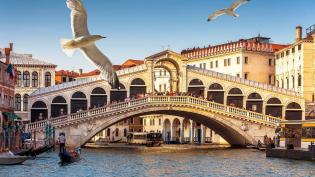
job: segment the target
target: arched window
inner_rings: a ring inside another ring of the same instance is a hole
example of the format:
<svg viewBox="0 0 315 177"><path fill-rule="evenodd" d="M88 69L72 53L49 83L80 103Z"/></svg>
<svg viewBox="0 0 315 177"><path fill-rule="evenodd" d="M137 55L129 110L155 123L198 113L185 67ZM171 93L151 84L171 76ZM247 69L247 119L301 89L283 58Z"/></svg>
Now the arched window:
<svg viewBox="0 0 315 177"><path fill-rule="evenodd" d="M23 79L24 87L29 87L30 85L30 73L28 71L24 71L23 74Z"/></svg>
<svg viewBox="0 0 315 177"><path fill-rule="evenodd" d="M27 112L28 110L28 99L29 95L27 94L26 93L23 97L23 111Z"/></svg>
<svg viewBox="0 0 315 177"><path fill-rule="evenodd" d="M20 87L22 86L22 75L20 71L17 71L17 86Z"/></svg>
<svg viewBox="0 0 315 177"><path fill-rule="evenodd" d="M118 137L119 135L119 129L117 127L115 131L115 136Z"/></svg>
<svg viewBox="0 0 315 177"><path fill-rule="evenodd" d="M45 103L41 101L37 101L32 105L31 112L31 122L41 121L47 119L48 117L48 111L46 103Z"/></svg>
<svg viewBox="0 0 315 177"><path fill-rule="evenodd" d="M107 135L105 136L110 137L110 128L108 128L107 131L106 135L107 133Z"/></svg>
<svg viewBox="0 0 315 177"><path fill-rule="evenodd" d="M34 71L33 73L32 71L32 87L38 87L38 73Z"/></svg>
<svg viewBox="0 0 315 177"><path fill-rule="evenodd" d="M295 78L292 74L292 87L295 88Z"/></svg>
<svg viewBox="0 0 315 177"><path fill-rule="evenodd" d="M287 84L286 82L287 86L287 89L289 89L289 79L290 78L286 77L286 80Z"/></svg>
<svg viewBox="0 0 315 177"><path fill-rule="evenodd" d="M127 129L124 129L124 137L128 136L127 135Z"/></svg>
<svg viewBox="0 0 315 177"><path fill-rule="evenodd" d="M45 87L47 87L51 86L51 73L50 72L46 72L45 75Z"/></svg>
<svg viewBox="0 0 315 177"><path fill-rule="evenodd" d="M302 81L301 74L299 74L298 77L298 86L301 86L302 85Z"/></svg>
<svg viewBox="0 0 315 177"><path fill-rule="evenodd" d="M21 111L21 95L20 94L16 94L15 97L15 111Z"/></svg>

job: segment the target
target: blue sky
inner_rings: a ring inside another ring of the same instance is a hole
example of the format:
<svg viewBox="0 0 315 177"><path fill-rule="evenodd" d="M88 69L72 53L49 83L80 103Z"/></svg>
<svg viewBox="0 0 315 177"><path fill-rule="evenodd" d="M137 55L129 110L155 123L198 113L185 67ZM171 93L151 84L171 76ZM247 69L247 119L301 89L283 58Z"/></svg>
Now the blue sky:
<svg viewBox="0 0 315 177"><path fill-rule="evenodd" d="M295 26L300 25L305 28L315 23L315 0L254 0L236 10L240 17L236 19L228 16L223 16L210 23L206 21L208 14L218 9L229 6L234 0L83 0L89 15L88 20L90 32L94 34L99 34L109 37L96 43L100 49L111 59L114 64L120 64L127 59L142 59L168 47L173 50L178 52L186 48L224 43L230 40L236 40L255 36L259 33L264 36L271 37L275 43L289 43L295 40L294 34ZM84 68L84 70L91 70L96 68L90 63L78 52L71 58L64 55L60 48L60 38L72 38L69 18L70 12L65 4L65 0L0 0L1 23L0 32L0 47L6 47L8 42L14 42L14 51L21 53L31 53L35 57L57 64L59 69L73 69Z"/></svg>

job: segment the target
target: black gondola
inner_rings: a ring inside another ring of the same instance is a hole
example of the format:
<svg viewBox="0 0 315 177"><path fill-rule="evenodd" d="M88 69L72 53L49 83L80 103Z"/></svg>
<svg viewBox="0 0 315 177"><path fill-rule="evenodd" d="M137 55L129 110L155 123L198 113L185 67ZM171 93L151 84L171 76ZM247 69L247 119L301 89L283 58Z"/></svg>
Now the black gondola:
<svg viewBox="0 0 315 177"><path fill-rule="evenodd" d="M79 153L77 152L69 152L65 150L62 154L62 152L59 153L60 163L61 165L65 165L79 161L81 158Z"/></svg>
<svg viewBox="0 0 315 177"><path fill-rule="evenodd" d="M29 156L31 153L33 149L32 146L31 148L25 149L21 149L12 153L15 155L18 156Z"/></svg>

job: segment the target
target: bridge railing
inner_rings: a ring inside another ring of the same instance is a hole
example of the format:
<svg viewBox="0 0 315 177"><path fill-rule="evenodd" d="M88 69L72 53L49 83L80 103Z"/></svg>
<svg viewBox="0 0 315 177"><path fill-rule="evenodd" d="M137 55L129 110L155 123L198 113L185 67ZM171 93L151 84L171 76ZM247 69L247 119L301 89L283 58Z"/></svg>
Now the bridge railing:
<svg viewBox="0 0 315 177"><path fill-rule="evenodd" d="M277 123L281 121L281 118L274 117L255 112L244 109L229 106L197 98L188 96L149 96L143 98L120 103L112 104L102 107L72 114L55 118L45 120L28 124L28 129L36 129L44 127L48 122L54 125L61 124L66 124L78 120L87 118L93 116L100 115L108 113L114 113L128 108L135 107L148 104L158 104L162 103L171 105L176 104L184 104L197 107L202 107L206 109L214 110L233 115L245 117L245 118L254 120L275 125Z"/></svg>

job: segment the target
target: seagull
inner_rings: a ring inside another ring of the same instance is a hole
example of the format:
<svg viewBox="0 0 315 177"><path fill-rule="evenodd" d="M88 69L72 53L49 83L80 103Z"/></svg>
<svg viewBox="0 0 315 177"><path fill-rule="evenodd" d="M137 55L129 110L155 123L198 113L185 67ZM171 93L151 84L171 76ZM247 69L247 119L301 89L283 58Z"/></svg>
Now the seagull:
<svg viewBox="0 0 315 177"><path fill-rule="evenodd" d="M236 17L239 17L239 15L235 13L235 10L240 7L240 6L249 2L251 1L249 0L238 0L234 2L230 7L219 10L208 16L208 21L212 21L216 19L218 17L225 14L228 15Z"/></svg>
<svg viewBox="0 0 315 177"><path fill-rule="evenodd" d="M106 38L100 35L90 35L87 24L87 14L85 9L81 0L66 0L67 7L71 10L71 24L73 39L61 39L61 46L63 50L68 56L72 56L76 49L80 49L84 56L92 62L101 72L101 78L109 82L110 85L114 88L119 89L119 81L116 72L113 70L111 60L106 56L99 50L95 44L96 41Z"/></svg>

